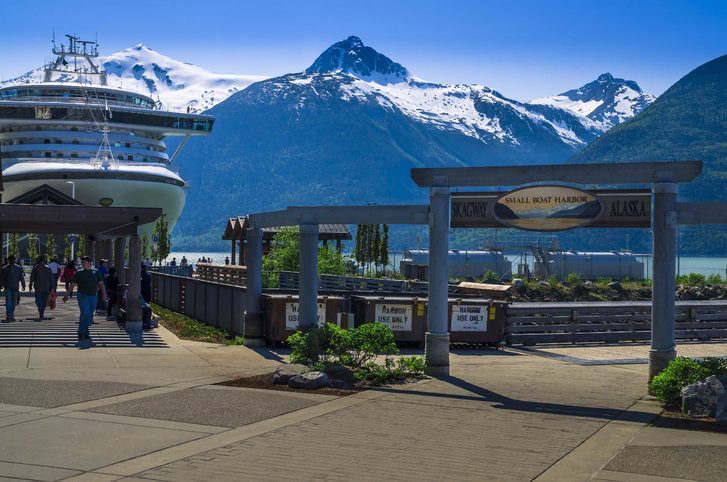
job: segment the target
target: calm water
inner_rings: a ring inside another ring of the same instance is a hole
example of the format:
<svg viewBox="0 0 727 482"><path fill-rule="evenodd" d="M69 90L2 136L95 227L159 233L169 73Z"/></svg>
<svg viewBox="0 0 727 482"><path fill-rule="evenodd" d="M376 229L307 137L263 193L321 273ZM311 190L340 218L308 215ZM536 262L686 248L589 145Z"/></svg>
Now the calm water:
<svg viewBox="0 0 727 482"><path fill-rule="evenodd" d="M682 274L697 273L705 275L718 274L724 279L727 272L727 257L682 257L677 260L678 274ZM172 252L167 260L168 262L175 256L178 263L184 255L190 263L196 264L198 259L202 257L212 258L213 262L217 264L224 264L225 257L229 256L230 252ZM646 277L650 278L653 272L651 255L639 255L636 256L645 264L645 273ZM390 257L390 267L398 271L400 261L402 257L402 252L393 252ZM508 256L509 260L513 261L514 265L518 260L514 257ZM533 258L529 257L530 265Z"/></svg>

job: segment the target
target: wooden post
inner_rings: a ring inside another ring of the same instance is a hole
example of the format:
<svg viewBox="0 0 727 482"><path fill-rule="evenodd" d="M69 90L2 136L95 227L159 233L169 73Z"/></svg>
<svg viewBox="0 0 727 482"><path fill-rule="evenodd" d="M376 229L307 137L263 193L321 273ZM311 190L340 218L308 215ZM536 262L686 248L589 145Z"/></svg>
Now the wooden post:
<svg viewBox="0 0 727 482"><path fill-rule="evenodd" d="M654 186L653 252L653 285L652 308L652 326L651 347L649 355L649 381L666 367L672 359L676 357L675 342L675 287L676 265L676 239L678 222L677 211L677 200L678 184L671 182L656 182Z"/></svg>
<svg viewBox="0 0 727 482"><path fill-rule="evenodd" d="M138 235L135 234L130 237L129 244L129 266L127 284L128 282L128 291L126 305L127 309L126 318L126 332L141 332L143 327L142 316L139 300L140 295L141 265L141 243Z"/></svg>
<svg viewBox="0 0 727 482"><path fill-rule="evenodd" d="M231 249L230 264L235 266L236 262L236 240L233 238L231 241Z"/></svg>
<svg viewBox="0 0 727 482"><path fill-rule="evenodd" d="M429 257L428 314L428 327L425 337L425 354L428 367L428 373L435 376L444 376L449 375L449 348L448 317L448 242L450 222L450 189L446 187L430 187L430 203L429 240L430 246Z"/></svg>
<svg viewBox="0 0 727 482"><path fill-rule="evenodd" d="M247 228L248 256L246 294L246 308L244 318L243 334L246 344L251 345L261 344L263 336L263 321L261 317L262 277L262 230L258 228Z"/></svg>
<svg viewBox="0 0 727 482"><path fill-rule="evenodd" d="M319 226L316 224L307 224L300 224L300 254L299 293L299 327L302 331L306 331L317 326L317 300L318 278L318 242Z"/></svg>
<svg viewBox="0 0 727 482"><path fill-rule="evenodd" d="M124 237L117 237L114 241L114 265L117 271L118 276L120 284L125 284L126 277L126 273L124 269L125 261L125 245L126 241Z"/></svg>

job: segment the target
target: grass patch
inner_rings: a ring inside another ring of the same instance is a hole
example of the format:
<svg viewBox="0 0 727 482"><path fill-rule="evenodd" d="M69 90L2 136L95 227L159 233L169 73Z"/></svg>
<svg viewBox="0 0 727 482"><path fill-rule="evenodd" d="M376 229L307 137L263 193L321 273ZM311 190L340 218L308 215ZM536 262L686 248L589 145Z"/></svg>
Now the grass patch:
<svg viewBox="0 0 727 482"><path fill-rule="evenodd" d="M233 336L225 330L220 329L207 325L187 316L161 307L155 304L151 304L153 313L158 314L160 324L172 332L181 339L188 340L233 345L240 345L244 343L244 338L239 336Z"/></svg>

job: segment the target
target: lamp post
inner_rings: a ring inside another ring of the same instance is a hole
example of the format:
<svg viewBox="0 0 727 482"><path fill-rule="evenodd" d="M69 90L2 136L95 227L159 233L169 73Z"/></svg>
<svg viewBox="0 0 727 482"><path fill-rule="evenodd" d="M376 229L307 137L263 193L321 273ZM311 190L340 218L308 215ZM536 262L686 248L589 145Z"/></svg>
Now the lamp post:
<svg viewBox="0 0 727 482"><path fill-rule="evenodd" d="M75 260L75 238L74 234L71 234L71 260ZM67 181L66 183L71 185L71 196L75 201L75 188L76 184L75 181Z"/></svg>

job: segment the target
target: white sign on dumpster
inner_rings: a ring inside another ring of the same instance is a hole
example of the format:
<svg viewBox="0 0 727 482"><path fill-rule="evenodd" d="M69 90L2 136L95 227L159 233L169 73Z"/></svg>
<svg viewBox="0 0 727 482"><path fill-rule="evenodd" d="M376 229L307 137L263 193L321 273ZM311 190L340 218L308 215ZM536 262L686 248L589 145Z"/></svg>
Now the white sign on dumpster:
<svg viewBox="0 0 727 482"><path fill-rule="evenodd" d="M299 328L299 303L295 302L286 303L286 330L294 331ZM317 303L317 322L318 326L322 326L325 322L325 303Z"/></svg>
<svg viewBox="0 0 727 482"><path fill-rule="evenodd" d="M412 305L379 303L375 307L375 321L382 323L390 327L394 331L412 331Z"/></svg>
<svg viewBox="0 0 727 482"><path fill-rule="evenodd" d="M483 332L487 331L487 305L472 305L456 304L452 306L451 331L468 332Z"/></svg>

